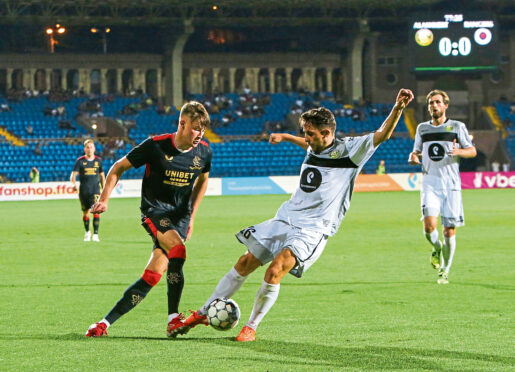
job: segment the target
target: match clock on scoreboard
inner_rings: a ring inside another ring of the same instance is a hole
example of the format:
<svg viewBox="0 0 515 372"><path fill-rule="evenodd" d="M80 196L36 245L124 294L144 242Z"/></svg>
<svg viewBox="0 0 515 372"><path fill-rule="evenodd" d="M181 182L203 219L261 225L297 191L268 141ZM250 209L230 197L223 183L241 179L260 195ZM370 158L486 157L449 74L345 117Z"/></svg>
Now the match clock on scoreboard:
<svg viewBox="0 0 515 372"><path fill-rule="evenodd" d="M412 69L416 72L441 72L448 71L452 72L473 71L492 71L497 69L499 56L497 39L498 27L497 22L493 16L482 13L471 14L456 14L422 15L413 18L410 23L410 43L409 41Z"/></svg>

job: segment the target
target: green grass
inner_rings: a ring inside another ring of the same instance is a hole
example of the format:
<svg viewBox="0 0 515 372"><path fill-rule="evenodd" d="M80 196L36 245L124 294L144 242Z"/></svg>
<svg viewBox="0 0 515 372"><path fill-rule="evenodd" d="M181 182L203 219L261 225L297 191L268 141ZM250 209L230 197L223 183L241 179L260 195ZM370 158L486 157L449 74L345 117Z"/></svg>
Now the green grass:
<svg viewBox="0 0 515 372"><path fill-rule="evenodd" d="M108 312L127 287L139 277L150 255L152 243L139 223L138 199L113 199L101 222L101 243L82 243L83 232L78 201L1 202L0 247L0 370L24 371L37 370L65 371L69 370L268 371L399 370L506 371L515 369L514 316L515 283L514 258L515 193L511 190L464 191L466 226L458 229L457 250L448 286L436 285L437 274L429 265L429 246L422 234L418 193L359 193L354 195L351 208L338 234L329 240L324 254L301 280L290 276L283 280L279 299L258 328L258 342L242 344L231 341L241 327L222 334L205 326L194 329L186 336L171 341L166 338L166 286L163 280L137 308L122 318L109 329L109 338L87 339L83 335L91 323L100 319ZM194 238L187 243L186 282L181 305L182 311L198 308L209 296L220 278L228 271L244 251L233 235L239 229L272 217L285 196L206 197L197 216ZM259 268L234 297L242 311L242 325L248 319L256 292L263 278L264 268Z"/></svg>

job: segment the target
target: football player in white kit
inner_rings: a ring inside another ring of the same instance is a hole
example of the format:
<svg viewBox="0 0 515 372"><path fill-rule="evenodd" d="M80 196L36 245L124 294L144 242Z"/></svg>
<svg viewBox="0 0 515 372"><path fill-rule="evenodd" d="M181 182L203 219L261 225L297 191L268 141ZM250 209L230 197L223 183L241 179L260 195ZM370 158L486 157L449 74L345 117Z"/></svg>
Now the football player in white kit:
<svg viewBox="0 0 515 372"><path fill-rule="evenodd" d="M307 150L306 156L302 165L299 188L294 192L290 200L282 204L275 217L267 221L247 228L236 234L237 239L248 248L248 252L240 257L237 263L220 281L212 294L203 307L193 313L180 325L175 328L175 334L184 334L197 325L202 324L207 325L207 308L214 299L223 297L230 298L236 293L251 272L261 266L270 263L266 271L264 279L256 297L254 306L249 321L236 338L236 341L254 341L256 328L277 299L281 280L288 272L299 277L313 264L323 251L329 237L336 233L349 207L355 179L364 165L381 143L389 139L398 122L404 108L413 98L413 93L407 89L400 89L394 106L388 117L377 131L363 136L335 138L336 122L332 112L325 108L318 108L307 111L301 115L300 124L304 132L304 137L275 133L270 135L270 143L277 144L283 141L291 142Z"/></svg>
<svg viewBox="0 0 515 372"><path fill-rule="evenodd" d="M459 157L471 158L476 156L476 149L464 123L446 118L446 111L450 101L446 92L439 90L433 90L427 96L428 111L433 119L419 124L416 131L414 148L409 157L409 163L413 165L422 165L423 175L421 194L421 204L425 236L432 246L430 262L433 268L439 269L437 284L448 284L448 275L451 267L456 245L456 238L455 233L456 227L464 225L464 219L461 192L461 181L459 173ZM440 213L443 227L444 243L440 242L437 226L437 218Z"/></svg>

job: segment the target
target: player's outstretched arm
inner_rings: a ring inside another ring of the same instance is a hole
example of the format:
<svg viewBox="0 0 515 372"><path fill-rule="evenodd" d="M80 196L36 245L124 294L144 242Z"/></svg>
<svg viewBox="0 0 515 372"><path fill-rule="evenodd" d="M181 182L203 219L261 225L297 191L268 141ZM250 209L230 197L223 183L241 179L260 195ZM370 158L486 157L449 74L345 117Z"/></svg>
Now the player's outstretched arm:
<svg viewBox="0 0 515 372"><path fill-rule="evenodd" d="M395 104L392 110L387 118L383 123L379 129L374 133L374 146L377 146L383 142L389 139L397 124L402 114L403 109L413 100L414 96L411 90L402 88L399 92L397 96Z"/></svg>
<svg viewBox="0 0 515 372"><path fill-rule="evenodd" d="M129 170L133 166L125 156L116 162L111 168L108 173L106 181L98 202L93 205L91 209L91 213L102 213L107 210L108 202L110 196L112 191L121 177L125 171Z"/></svg>
<svg viewBox="0 0 515 372"><path fill-rule="evenodd" d="M209 172L201 173L198 177L194 185L191 198L192 204L192 209L190 221L188 228L186 240L189 240L191 236L193 231L194 219L198 209L207 189L208 182Z"/></svg>
<svg viewBox="0 0 515 372"><path fill-rule="evenodd" d="M308 145L305 140L304 137L295 136L288 133L271 133L269 139L269 143L273 144L277 144L284 141L292 143L306 150L307 150L308 146Z"/></svg>

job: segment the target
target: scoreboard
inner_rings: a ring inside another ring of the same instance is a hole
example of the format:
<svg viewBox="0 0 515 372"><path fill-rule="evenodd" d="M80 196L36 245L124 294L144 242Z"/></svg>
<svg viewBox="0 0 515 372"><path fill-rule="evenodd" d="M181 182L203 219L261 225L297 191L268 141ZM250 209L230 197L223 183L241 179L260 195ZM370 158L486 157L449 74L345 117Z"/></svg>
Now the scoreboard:
<svg viewBox="0 0 515 372"><path fill-rule="evenodd" d="M447 14L443 13L438 15L424 14L414 17L410 22L409 47L412 70L416 72L449 72L492 71L497 69L499 57L498 46L498 25L494 16L483 13L459 14Z"/></svg>

